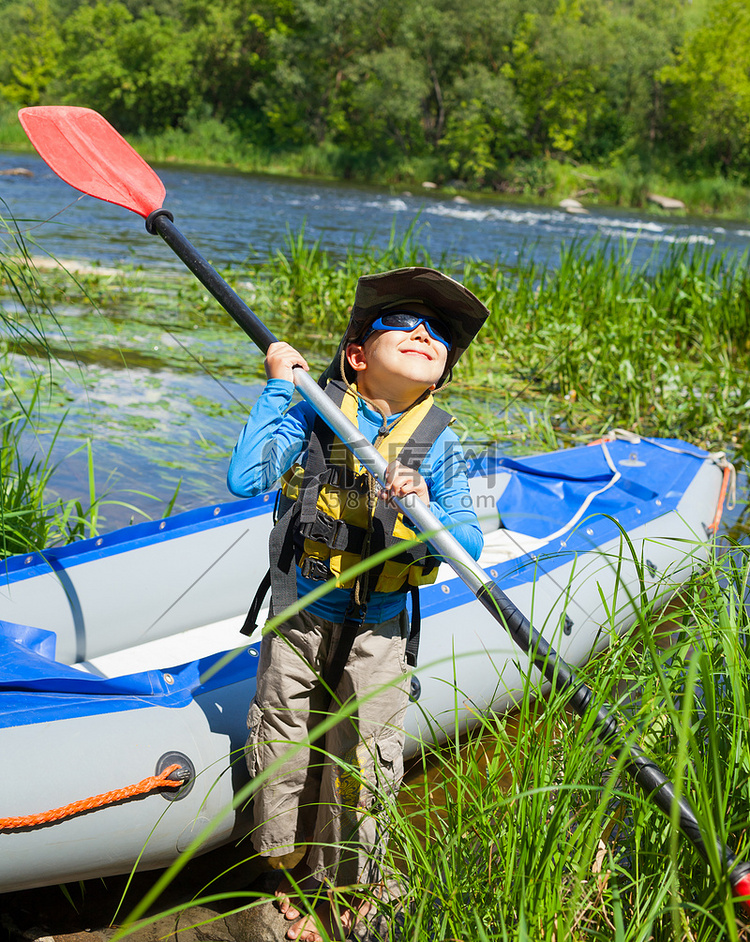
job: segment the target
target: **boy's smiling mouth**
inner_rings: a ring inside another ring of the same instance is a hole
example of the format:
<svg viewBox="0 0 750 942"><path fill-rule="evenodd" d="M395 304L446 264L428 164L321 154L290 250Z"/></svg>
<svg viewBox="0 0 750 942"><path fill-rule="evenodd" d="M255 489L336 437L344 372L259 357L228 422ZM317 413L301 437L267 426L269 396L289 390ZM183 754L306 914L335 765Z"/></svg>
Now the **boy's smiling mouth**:
<svg viewBox="0 0 750 942"><path fill-rule="evenodd" d="M431 361L435 358L427 351L423 349L408 348L403 350L402 349L402 353L412 355L416 355L421 356Z"/></svg>

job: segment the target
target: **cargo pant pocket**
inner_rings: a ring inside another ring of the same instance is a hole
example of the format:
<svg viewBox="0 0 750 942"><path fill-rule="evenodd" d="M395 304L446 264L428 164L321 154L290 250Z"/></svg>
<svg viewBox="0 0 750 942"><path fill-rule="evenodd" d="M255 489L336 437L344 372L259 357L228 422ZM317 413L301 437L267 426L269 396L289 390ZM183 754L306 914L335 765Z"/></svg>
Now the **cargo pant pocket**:
<svg viewBox="0 0 750 942"><path fill-rule="evenodd" d="M259 745L263 715L263 709L253 700L250 706L247 720L248 734L245 747L245 757L249 774L252 779L258 773L259 765Z"/></svg>
<svg viewBox="0 0 750 942"><path fill-rule="evenodd" d="M376 752L377 762L376 775L379 788L385 797L395 798L398 793L404 772L403 747L403 730L385 730L376 742Z"/></svg>

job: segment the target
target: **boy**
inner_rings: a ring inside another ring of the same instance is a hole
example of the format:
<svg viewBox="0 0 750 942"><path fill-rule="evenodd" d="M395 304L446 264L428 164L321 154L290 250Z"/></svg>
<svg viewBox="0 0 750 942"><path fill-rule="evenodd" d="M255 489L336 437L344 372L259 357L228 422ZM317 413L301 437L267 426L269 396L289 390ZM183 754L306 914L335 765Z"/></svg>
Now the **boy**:
<svg viewBox="0 0 750 942"><path fill-rule="evenodd" d="M293 394L292 369L309 367L299 353L284 342L271 345L265 358L268 381L234 449L228 475L228 488L238 496L251 496L271 488L282 477L281 515L271 536L271 608L276 613L334 576L338 586L262 639L256 695L250 709L247 757L250 773L255 776L304 738L339 703L356 701L356 710L327 733L324 740L297 750L255 796L253 842L258 853L287 872L276 892L281 912L290 923L286 938L318 942L317 919L334 935L347 934L367 905L356 907L349 895L342 914L328 899L316 912L316 919L302 914L292 896L293 886L316 881L330 888L374 884L382 879L378 863L385 841L381 797L395 799L403 770L404 717L408 702L406 593L435 580L438 562L423 543L403 551L353 579L340 577L354 564L414 534L390 498L416 494L476 559L482 549L482 536L470 497L463 454L447 414L432 404L432 392L449 380L452 369L489 314L479 300L459 283L432 269L410 268L360 277L349 323L334 361L321 379L329 395L388 460L387 487L382 491L304 401L288 410Z"/></svg>

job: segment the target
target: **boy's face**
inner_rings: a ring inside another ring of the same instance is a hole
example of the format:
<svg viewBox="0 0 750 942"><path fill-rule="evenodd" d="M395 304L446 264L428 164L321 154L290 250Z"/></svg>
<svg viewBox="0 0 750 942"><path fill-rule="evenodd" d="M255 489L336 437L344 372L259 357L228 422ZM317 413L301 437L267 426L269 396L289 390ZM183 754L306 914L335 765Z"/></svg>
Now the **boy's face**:
<svg viewBox="0 0 750 942"><path fill-rule="evenodd" d="M414 400L426 390L433 388L445 373L448 350L445 345L431 336L423 323L411 331L391 330L376 331L361 344L352 343L347 346L347 359L357 374L357 383L362 393L373 398L391 395ZM435 319L435 314L425 305L415 302L409 302L408 309Z"/></svg>

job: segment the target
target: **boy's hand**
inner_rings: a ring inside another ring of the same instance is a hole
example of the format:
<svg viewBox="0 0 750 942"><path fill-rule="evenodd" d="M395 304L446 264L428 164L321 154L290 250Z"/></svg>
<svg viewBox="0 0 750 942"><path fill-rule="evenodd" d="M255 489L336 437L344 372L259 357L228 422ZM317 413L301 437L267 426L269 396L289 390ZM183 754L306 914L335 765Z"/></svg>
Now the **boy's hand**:
<svg viewBox="0 0 750 942"><path fill-rule="evenodd" d="M292 367L299 366L309 372L309 366L301 354L288 344L284 342L276 342L269 345L265 361L266 374L268 378L278 378L293 382Z"/></svg>
<svg viewBox="0 0 750 942"><path fill-rule="evenodd" d="M429 507L430 502L428 489L425 480L419 473L394 459L388 466L386 470L386 487L380 491L380 498L387 501L394 497L401 498L413 493Z"/></svg>

